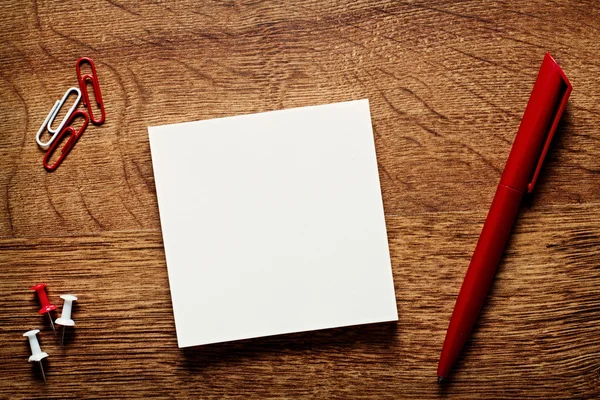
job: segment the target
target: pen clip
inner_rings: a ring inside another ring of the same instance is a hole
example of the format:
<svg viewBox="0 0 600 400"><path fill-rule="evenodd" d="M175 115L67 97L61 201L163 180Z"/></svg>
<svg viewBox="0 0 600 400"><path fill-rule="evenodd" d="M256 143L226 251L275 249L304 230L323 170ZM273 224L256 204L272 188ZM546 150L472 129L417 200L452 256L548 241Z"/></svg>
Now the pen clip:
<svg viewBox="0 0 600 400"><path fill-rule="evenodd" d="M562 83L566 86L562 94L562 97L555 111L554 117L549 129L547 136L531 180L527 187L528 193L532 193L540 173L542 165L547 153L561 117L566 106L567 101L572 90L572 85L561 68L551 56L549 53L546 53L546 57L551 59L552 62L557 69L564 82Z"/></svg>

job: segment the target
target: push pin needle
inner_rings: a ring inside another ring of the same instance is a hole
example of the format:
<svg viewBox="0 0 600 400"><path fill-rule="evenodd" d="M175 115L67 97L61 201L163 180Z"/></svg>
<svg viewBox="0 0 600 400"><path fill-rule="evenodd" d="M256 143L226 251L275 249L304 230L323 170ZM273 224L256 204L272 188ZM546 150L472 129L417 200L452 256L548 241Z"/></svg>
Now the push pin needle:
<svg viewBox="0 0 600 400"><path fill-rule="evenodd" d="M35 361L38 362L41 370L44 381L46 384L46 379L42 363L42 359L48 357L48 353L42 352L36 335L40 332L37 328L36 330L31 330L23 334L24 337L28 337L31 350L32 354L29 358L29 362Z"/></svg>
<svg viewBox="0 0 600 400"><path fill-rule="evenodd" d="M64 336L65 332L67 326L74 326L75 324L71 318L71 314L72 306L73 301L77 301L77 297L73 295L68 294L59 296L64 300L61 316L55 321L57 325L62 325L62 332L60 344L60 349L62 350L64 340Z"/></svg>
<svg viewBox="0 0 600 400"><path fill-rule="evenodd" d="M36 290L41 306L42 306L39 311L38 311L40 315L46 313L47 313L49 318L51 327L54 333L56 334L56 332L52 318L52 317L49 313L57 308L57 306L50 303L45 289L47 283L41 283L32 287L31 290Z"/></svg>

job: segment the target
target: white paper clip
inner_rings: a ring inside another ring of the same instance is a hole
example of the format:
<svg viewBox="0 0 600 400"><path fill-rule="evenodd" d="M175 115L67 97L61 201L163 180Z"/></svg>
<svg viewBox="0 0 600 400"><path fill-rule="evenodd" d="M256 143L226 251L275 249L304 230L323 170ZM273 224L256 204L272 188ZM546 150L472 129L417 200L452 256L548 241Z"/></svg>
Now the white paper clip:
<svg viewBox="0 0 600 400"><path fill-rule="evenodd" d="M81 90L75 87L71 87L66 91L61 100L57 100L44 121L36 136L36 141L41 148L47 148L52 144L72 114L78 106L81 99ZM74 103L68 111L56 130L52 129L51 126L60 110L71 92L76 92L77 97ZM42 142L40 138L46 128L52 135L50 139L46 142Z"/></svg>
<svg viewBox="0 0 600 400"><path fill-rule="evenodd" d="M43 378L46 383L46 379L42 364L42 359L48 357L48 353L42 352L36 335L40 332L38 329L34 329L27 332L23 334L24 337L28 337L31 350L32 354L29 358L29 362L35 361L39 363Z"/></svg>

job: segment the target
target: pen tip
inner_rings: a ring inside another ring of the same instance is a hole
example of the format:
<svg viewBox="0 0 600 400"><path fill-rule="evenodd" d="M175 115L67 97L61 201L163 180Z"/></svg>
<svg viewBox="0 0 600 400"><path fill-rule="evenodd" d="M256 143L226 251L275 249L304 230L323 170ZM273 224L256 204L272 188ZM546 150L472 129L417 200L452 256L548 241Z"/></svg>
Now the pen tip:
<svg viewBox="0 0 600 400"><path fill-rule="evenodd" d="M438 384L443 382L444 378L443 376L438 376L437 380Z"/></svg>

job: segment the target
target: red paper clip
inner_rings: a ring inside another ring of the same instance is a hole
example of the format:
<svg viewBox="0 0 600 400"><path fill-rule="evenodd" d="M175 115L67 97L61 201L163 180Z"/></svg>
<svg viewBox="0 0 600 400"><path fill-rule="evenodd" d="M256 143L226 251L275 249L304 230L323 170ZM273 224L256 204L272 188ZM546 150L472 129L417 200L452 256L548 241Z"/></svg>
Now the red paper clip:
<svg viewBox="0 0 600 400"><path fill-rule="evenodd" d="M81 135L82 135L89 123L90 118L85 111L76 110L69 118L65 126L58 135L49 148L43 159L43 164L45 169L50 172L55 170L62 162L71 150ZM69 135L67 141L61 149L61 153L57 160L50 166L48 162L57 148L63 137ZM84 117L84 121L78 132L71 125L74 119L79 116Z"/></svg>
<svg viewBox="0 0 600 400"><path fill-rule="evenodd" d="M80 89L82 93L83 103L87 107L90 121L95 125L99 125L105 122L105 110L94 62L89 57L80 57L76 64L76 70ZM88 79L92 84L96 101L100 108L101 113L101 117L98 121L94 117L87 89L87 84ZM81 64L86 63L86 62L91 66L92 74L87 74L81 75Z"/></svg>

